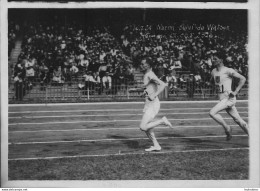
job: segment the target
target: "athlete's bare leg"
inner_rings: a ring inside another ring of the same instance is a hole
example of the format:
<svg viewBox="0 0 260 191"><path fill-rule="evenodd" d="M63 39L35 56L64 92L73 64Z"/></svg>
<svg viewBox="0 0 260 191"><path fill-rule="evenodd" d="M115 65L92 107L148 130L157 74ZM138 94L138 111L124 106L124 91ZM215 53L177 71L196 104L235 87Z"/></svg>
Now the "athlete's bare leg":
<svg viewBox="0 0 260 191"><path fill-rule="evenodd" d="M211 117L224 128L225 132L227 135L227 140L230 140L231 138L231 129L229 125L227 125L227 124L219 113L219 112L224 110L227 109L227 105L222 101L223 102L220 102L215 106L211 109L209 114L210 116Z"/></svg>
<svg viewBox="0 0 260 191"><path fill-rule="evenodd" d="M149 139L153 142L153 146L145 151L157 151L161 150L161 147L156 138L154 133L153 128L154 128L159 125L164 124L165 124L163 119L161 119L154 121L154 115L148 111L144 113L142 120L140 124L140 129L145 132Z"/></svg>
<svg viewBox="0 0 260 191"><path fill-rule="evenodd" d="M140 129L143 131L147 131L152 129L156 127L156 126L163 125L170 126L168 127L173 128L172 124L170 123L166 117L162 117L162 118L155 121L153 121L153 119L149 114L148 112L148 114L144 114L140 125Z"/></svg>
<svg viewBox="0 0 260 191"><path fill-rule="evenodd" d="M156 127L157 126L165 124L163 120L164 119L159 119L155 121L149 121L149 118L146 118L146 115L144 115L143 118L142 122L141 120L140 129L143 131L147 131L152 129Z"/></svg>
<svg viewBox="0 0 260 191"><path fill-rule="evenodd" d="M145 132L150 140L153 142L154 147L159 148L161 148L160 145L157 140L155 136L155 134L153 130L154 129L149 129L151 130L148 130Z"/></svg>
<svg viewBox="0 0 260 191"><path fill-rule="evenodd" d="M241 128L247 135L249 135L248 130L248 125L240 116L235 106L234 106L230 108L227 108L226 110L227 112L233 119Z"/></svg>

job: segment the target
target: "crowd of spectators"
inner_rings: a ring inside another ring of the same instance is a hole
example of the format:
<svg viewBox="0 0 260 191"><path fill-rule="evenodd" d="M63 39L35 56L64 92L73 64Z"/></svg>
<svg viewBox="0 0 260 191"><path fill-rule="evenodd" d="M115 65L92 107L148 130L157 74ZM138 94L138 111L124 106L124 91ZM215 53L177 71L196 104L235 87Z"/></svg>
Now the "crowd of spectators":
<svg viewBox="0 0 260 191"><path fill-rule="evenodd" d="M204 81L208 81L209 75L213 68L211 60L212 53L221 52L227 56L224 62L225 66L233 68L243 75L247 77L248 72L247 40L247 34L244 32L235 33L234 31L226 31L222 30L214 31L174 31L170 29L162 31L158 26L154 25L137 25L129 24L124 27L122 36L121 37L121 44L126 53L134 60L146 56L153 58L155 71L159 77L165 76L169 73L174 73L179 70L184 71L189 71L192 75L200 74Z"/></svg>
<svg viewBox="0 0 260 191"><path fill-rule="evenodd" d="M57 25L53 25L41 23L36 23L38 24L28 26L23 41L21 54L19 55L17 63L14 70L14 77L21 76L22 80L28 80L33 86L35 80L39 79L43 90L45 85L51 83L54 85L61 85L67 82L71 85L72 80L77 79L87 73L91 75L97 74L101 80L107 74L113 78L113 82L116 82L118 86L119 84L134 80L134 69L132 65L132 61L123 53L120 45L110 31L109 26L104 26L100 27L96 26L82 26L71 23L65 26ZM89 78L85 78L85 82L88 83Z"/></svg>
<svg viewBox="0 0 260 191"><path fill-rule="evenodd" d="M43 22L28 26L23 30L26 31L23 39L22 50L14 69L14 76L15 81L28 81L29 86L33 86L36 79L39 79L43 91L46 84L50 83L60 85L68 82L70 86L72 80L83 76L83 81L79 79L78 84L79 89L98 87L98 92L102 93L104 89L111 90L113 85L121 87L126 86L128 81L134 82L134 70L138 67L141 58L149 56L154 62L153 67L157 75L166 82L168 83L171 89L181 87L192 78L195 83L204 83L204 85L208 85L212 68L211 56L215 52L223 52L226 56L224 63L227 67L231 67L237 70L238 72L247 77L248 73L247 40L247 34L243 32L235 33L232 31L189 31L181 32L169 30L167 31L153 30L153 26L149 25L144 26L140 25L126 24L122 29L121 37L111 33L111 26L88 26L71 23L65 25L45 23ZM13 39L15 39L15 35L10 29L9 36L9 43L13 43ZM185 78L182 74L183 70L187 72L191 75Z"/></svg>

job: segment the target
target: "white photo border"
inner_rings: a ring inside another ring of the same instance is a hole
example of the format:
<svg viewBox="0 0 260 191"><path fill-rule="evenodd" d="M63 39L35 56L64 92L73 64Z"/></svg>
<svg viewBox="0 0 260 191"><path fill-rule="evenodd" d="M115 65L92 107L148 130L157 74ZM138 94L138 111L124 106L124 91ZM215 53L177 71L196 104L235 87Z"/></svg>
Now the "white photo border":
<svg viewBox="0 0 260 191"><path fill-rule="evenodd" d="M17 187L21 188L54 187L76 188L81 187L128 188L142 188L146 187L153 188L162 188L166 187L171 188L203 188L207 187L214 188L246 188L259 187L259 129L259 44L259 0L250 0L246 3L186 3L161 2L157 3L153 2L89 2L51 3L47 3L41 2L37 3L27 2L7 2L7 0L1 0L1 26L1 50L0 54L1 60L1 186L7 188L13 188ZM248 24L249 46L249 114L250 136L249 140L250 148L250 161L249 180L183 180L147 181L140 181L136 180L130 181L8 181L8 72L6 72L8 69L7 65L8 61L8 38L8 9L17 7L18 9L29 8L33 9L38 8L50 8L71 9L84 8L88 9L103 8L166 8L205 9L244 9L248 10L248 16L249 20Z"/></svg>

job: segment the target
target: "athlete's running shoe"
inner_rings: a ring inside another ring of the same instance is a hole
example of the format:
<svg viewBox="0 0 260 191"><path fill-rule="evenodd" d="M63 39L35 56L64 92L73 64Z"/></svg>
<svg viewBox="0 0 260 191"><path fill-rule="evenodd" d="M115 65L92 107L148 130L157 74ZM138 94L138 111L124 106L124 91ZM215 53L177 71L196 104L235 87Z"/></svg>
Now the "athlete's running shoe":
<svg viewBox="0 0 260 191"><path fill-rule="evenodd" d="M226 132L226 140L229 141L232 139L232 130L230 128L230 131L226 131L225 134Z"/></svg>
<svg viewBox="0 0 260 191"><path fill-rule="evenodd" d="M159 146L154 147L156 146L154 146L149 147L151 148L145 149L145 151L149 152L156 151L160 151L161 149L161 147Z"/></svg>

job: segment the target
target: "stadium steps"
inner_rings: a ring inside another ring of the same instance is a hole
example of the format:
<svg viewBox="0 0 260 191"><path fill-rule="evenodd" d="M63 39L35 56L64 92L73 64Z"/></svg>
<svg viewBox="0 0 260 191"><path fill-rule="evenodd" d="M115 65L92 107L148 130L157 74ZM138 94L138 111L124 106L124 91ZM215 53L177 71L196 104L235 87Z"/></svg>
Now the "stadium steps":
<svg viewBox="0 0 260 191"><path fill-rule="evenodd" d="M15 44L15 48L12 50L10 57L9 64L13 65L17 62L19 55L21 51L22 40L17 40Z"/></svg>
<svg viewBox="0 0 260 191"><path fill-rule="evenodd" d="M13 69L18 60L18 58L22 49L21 48L22 44L22 40L17 40L15 43L15 47L11 52L8 62L8 70L9 82L11 82L13 73Z"/></svg>
<svg viewBox="0 0 260 191"><path fill-rule="evenodd" d="M18 60L18 58L22 49L21 47L22 45L22 40L18 40L15 42L15 46L14 49L12 49L10 56L8 60L8 84L9 94L13 94L14 89L13 82L13 69Z"/></svg>

